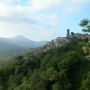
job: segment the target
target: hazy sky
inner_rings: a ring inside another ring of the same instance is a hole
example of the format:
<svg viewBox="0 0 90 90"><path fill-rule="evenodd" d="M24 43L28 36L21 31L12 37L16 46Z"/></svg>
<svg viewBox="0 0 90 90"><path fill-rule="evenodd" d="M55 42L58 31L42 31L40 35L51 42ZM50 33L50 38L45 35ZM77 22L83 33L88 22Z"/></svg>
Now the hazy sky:
<svg viewBox="0 0 90 90"><path fill-rule="evenodd" d="M29 38L33 40L50 40L57 37L64 36L65 36L66 32L67 27L68 28L72 29L70 30L76 32L81 32L81 29L78 24L80 21L81 20L85 18L89 18L90 20L90 0L0 0L0 37L13 37L19 35L24 35L24 36Z"/></svg>

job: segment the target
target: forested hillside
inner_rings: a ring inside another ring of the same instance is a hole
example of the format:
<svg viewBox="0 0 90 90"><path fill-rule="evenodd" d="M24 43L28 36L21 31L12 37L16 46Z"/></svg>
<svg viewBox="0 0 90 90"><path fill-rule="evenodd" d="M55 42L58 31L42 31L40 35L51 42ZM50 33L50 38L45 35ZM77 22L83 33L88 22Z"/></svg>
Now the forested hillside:
<svg viewBox="0 0 90 90"><path fill-rule="evenodd" d="M40 54L32 56L31 58L30 53L26 54L27 55L18 56L14 58L11 59L16 61L14 63L10 63L6 65L1 66L0 69L0 90L90 90L90 53L87 49L90 44L87 40L82 40L76 39L71 42L61 47L59 47L55 49L49 50Z"/></svg>

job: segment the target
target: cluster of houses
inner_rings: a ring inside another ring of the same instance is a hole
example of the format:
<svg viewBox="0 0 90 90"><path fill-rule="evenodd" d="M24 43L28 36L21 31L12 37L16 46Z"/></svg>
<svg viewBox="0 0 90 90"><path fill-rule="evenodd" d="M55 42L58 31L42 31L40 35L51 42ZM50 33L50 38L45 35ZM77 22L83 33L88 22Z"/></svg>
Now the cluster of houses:
<svg viewBox="0 0 90 90"><path fill-rule="evenodd" d="M55 39L50 42L46 42L48 43L42 47L38 48L37 48L35 52L33 52L33 55L37 54L35 55L42 53L42 52L46 52L48 50L52 49L63 46L64 45L67 43L71 42L71 39L72 41L75 37L81 39L88 39L90 40L89 38L90 36L90 35L87 34L75 33L69 31L71 30L67 29L67 32L66 37L59 37Z"/></svg>
<svg viewBox="0 0 90 90"><path fill-rule="evenodd" d="M86 34L76 33L71 32L71 34L69 29L67 29L67 33L66 37L59 37L56 39L52 40L52 41L47 43L46 45L42 47L42 50L46 51L47 50L52 49L58 47L60 47L64 45L69 42L76 37L76 38L83 39L87 39L85 38L89 39L90 35Z"/></svg>

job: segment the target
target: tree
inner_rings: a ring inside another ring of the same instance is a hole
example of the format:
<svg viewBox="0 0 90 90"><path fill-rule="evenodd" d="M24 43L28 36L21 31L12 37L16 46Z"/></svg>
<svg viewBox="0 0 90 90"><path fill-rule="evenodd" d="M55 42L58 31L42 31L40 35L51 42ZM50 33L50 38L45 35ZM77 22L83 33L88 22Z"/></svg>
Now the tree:
<svg viewBox="0 0 90 90"><path fill-rule="evenodd" d="M71 35L74 35L74 32L71 32Z"/></svg>
<svg viewBox="0 0 90 90"><path fill-rule="evenodd" d="M80 90L90 90L90 72L88 72L86 77L82 82L82 88L81 86Z"/></svg>
<svg viewBox="0 0 90 90"><path fill-rule="evenodd" d="M59 72L59 85L61 86L56 85L55 84L53 88L57 88L56 89L57 90L70 90L71 88L71 83L69 81L67 74L67 70L63 70L65 69L61 70L61 72ZM54 89L54 90L55 90L55 89Z"/></svg>
<svg viewBox="0 0 90 90"><path fill-rule="evenodd" d="M31 90L45 90L46 83L45 82L41 76L40 72L39 71L35 71L30 78L30 85L29 85Z"/></svg>
<svg viewBox="0 0 90 90"><path fill-rule="evenodd" d="M90 43L88 42L89 43L85 43L84 47L83 45L83 50L86 55L90 55Z"/></svg>
<svg viewBox="0 0 90 90"><path fill-rule="evenodd" d="M52 85L52 90L60 90L61 88L60 84L58 83L54 83L56 84Z"/></svg>
<svg viewBox="0 0 90 90"><path fill-rule="evenodd" d="M83 21L82 19L79 25L82 27L85 27L81 30L84 32L90 32L90 21L88 19L84 19Z"/></svg>

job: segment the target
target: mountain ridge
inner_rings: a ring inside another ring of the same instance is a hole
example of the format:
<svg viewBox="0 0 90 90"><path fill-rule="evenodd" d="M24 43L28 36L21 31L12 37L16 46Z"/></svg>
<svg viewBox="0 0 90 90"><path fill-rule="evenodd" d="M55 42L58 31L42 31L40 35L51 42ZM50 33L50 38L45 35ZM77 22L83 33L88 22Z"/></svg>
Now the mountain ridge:
<svg viewBox="0 0 90 90"><path fill-rule="evenodd" d="M43 43L43 41L39 42L31 40L28 40L30 39L23 37L25 36L17 36L13 38L0 38L0 57L2 57L6 55L11 52L12 54L12 52L16 52L22 50L22 49L35 48L40 47L46 44L45 40Z"/></svg>

